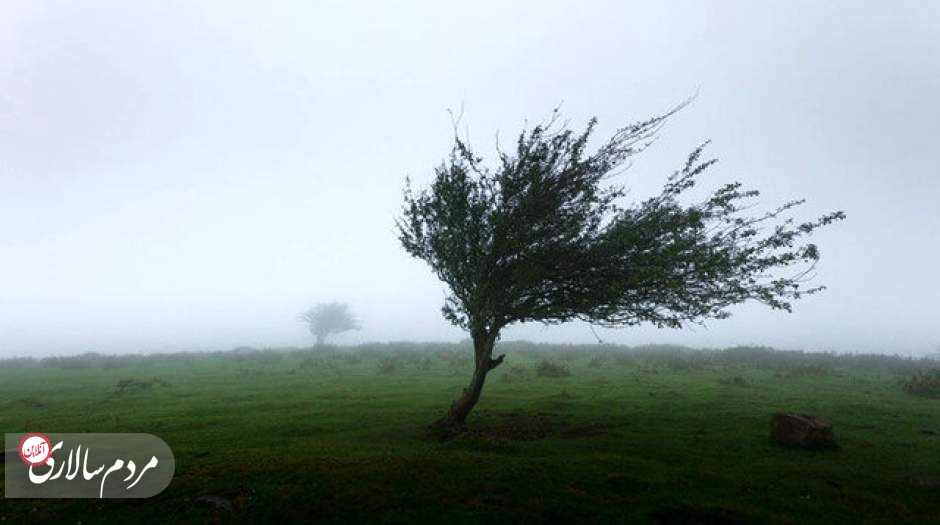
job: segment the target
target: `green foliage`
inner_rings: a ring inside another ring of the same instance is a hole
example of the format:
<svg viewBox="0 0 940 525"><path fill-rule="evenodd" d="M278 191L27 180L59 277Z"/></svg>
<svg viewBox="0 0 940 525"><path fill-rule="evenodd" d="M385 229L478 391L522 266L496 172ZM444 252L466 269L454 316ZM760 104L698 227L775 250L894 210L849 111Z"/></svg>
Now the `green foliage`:
<svg viewBox="0 0 940 525"><path fill-rule="evenodd" d="M917 372L902 382L902 386L906 392L914 395L936 399L940 399L940 369L935 369Z"/></svg>
<svg viewBox="0 0 940 525"><path fill-rule="evenodd" d="M325 356L321 355L304 357L300 362L299 368L305 370L309 369L313 370L332 369L337 367L337 355L333 355Z"/></svg>
<svg viewBox="0 0 940 525"><path fill-rule="evenodd" d="M720 350L698 349L675 345L645 345L635 346L587 344L579 345L565 345L534 343L526 341L504 341L499 344L505 350L530 361L551 360L570 361L572 355L580 356L586 366L602 368L606 363L626 368L648 363L659 368L696 369L720 367L743 366L794 376L833 375L838 370L850 368L876 374L908 376L940 369L940 360L881 354L839 354L740 346ZM94 353L36 359L32 358L0 359L0 369L24 373L32 369L82 370L86 369L103 371L169 364L180 367L199 366L215 362L241 364L246 366L263 365L293 366L307 368L334 368L338 366L358 366L367 361L376 361L392 356L419 369L428 365L461 368L473 366L467 343L426 343L398 342L394 343L371 343L331 349L327 351L295 348L259 349L244 347L228 351L135 355L109 355Z"/></svg>
<svg viewBox="0 0 940 525"><path fill-rule="evenodd" d="M746 386L749 384L748 379L740 375L734 375L732 376L722 377L719 381L720 384L732 386Z"/></svg>
<svg viewBox="0 0 940 525"><path fill-rule="evenodd" d="M531 372L527 368L520 366L512 366L502 374L503 380L510 383L525 382L531 380L532 378Z"/></svg>
<svg viewBox="0 0 940 525"><path fill-rule="evenodd" d="M396 373L399 369L396 359L390 358L385 358L379 362L376 371L377 374L382 375L388 375Z"/></svg>
<svg viewBox="0 0 940 525"><path fill-rule="evenodd" d="M115 393L121 395L132 392L137 392L147 390L156 386L160 386L165 387L170 386L168 382L158 377L154 377L150 379L127 378L120 380L115 384Z"/></svg>
<svg viewBox="0 0 940 525"><path fill-rule="evenodd" d="M554 361L542 360L536 365L535 372L538 377L556 378L567 377L571 375L569 368L565 365Z"/></svg>
<svg viewBox="0 0 940 525"><path fill-rule="evenodd" d="M587 145L597 122L593 118L583 132L576 133L560 122L557 110L549 122L521 132L511 153L501 151L495 168L487 168L466 142L458 137L448 160L437 168L431 187L417 192L406 186L403 216L397 221L400 242L408 253L426 262L451 291L442 310L446 318L474 334L496 334L508 324L530 321L552 323L578 319L604 325L630 325L644 322L671 327L729 315L727 307L753 298L775 309L790 310L792 300L820 291L822 287L803 287L820 253L814 244L800 242L818 228L845 217L837 211L799 225L785 215L804 201L792 201L755 217L746 214L758 192L734 183L721 186L703 201L686 205L679 200L716 161L702 159L704 144L693 151L682 168L670 177L659 195L627 208L620 205L625 189L606 182L632 157L644 150L675 109L667 114L621 128L591 153Z"/></svg>
<svg viewBox="0 0 940 525"><path fill-rule="evenodd" d="M359 329L359 323L350 311L347 304L336 302L318 304L297 317L307 325L309 330L315 337L318 346L325 344L328 335Z"/></svg>
<svg viewBox="0 0 940 525"><path fill-rule="evenodd" d="M423 437L420 430L455 391L451 355L468 356L468 344L391 343L315 350L294 348L137 356L90 355L42 360L0 361L0 425L8 432L149 432L168 442L177 460L174 481L161 495L145 501L123 500L5 500L0 512L6 523L85 522L264 523L353 523L654 523L663 516L697 522L733 514L748 523L844 523L935 523L940 446L940 402L906 393L897 382L919 370L940 370L940 362L897 357L780 352L764 348L703 351L673 346L554 345L509 341L502 343L515 358L498 375L511 375L514 366L528 371L528 381L488 381L489 394L468 421L471 433L445 443ZM840 453L819 455L778 449L767 442L769 416L782 409L831 417ZM564 363L573 375L561 380L537 379L533 371L542 359ZM115 396L119 380L147 381L165 379L171 387L154 386ZM786 370L815 364L833 368L838 374L791 377ZM234 510L223 512L195 501L207 493L230 499ZM375 374L384 359L396 360L397 372L388 376ZM721 377L746 377L748 387L720 384ZM595 356L613 366L590 367ZM669 368L680 360L704 365ZM636 374L645 365L661 373Z"/></svg>
<svg viewBox="0 0 940 525"><path fill-rule="evenodd" d="M836 373L832 367L820 364L801 364L784 370L787 375L793 377L819 377L831 375Z"/></svg>

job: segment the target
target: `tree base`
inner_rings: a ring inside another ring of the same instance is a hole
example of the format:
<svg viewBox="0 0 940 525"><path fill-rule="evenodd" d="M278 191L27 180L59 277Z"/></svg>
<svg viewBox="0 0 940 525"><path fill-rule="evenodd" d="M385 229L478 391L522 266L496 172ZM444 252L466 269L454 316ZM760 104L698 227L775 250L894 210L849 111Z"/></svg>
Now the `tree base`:
<svg viewBox="0 0 940 525"><path fill-rule="evenodd" d="M428 436L442 440L450 440L466 432L467 430L465 423L455 421L446 416L435 421L428 427L427 432Z"/></svg>

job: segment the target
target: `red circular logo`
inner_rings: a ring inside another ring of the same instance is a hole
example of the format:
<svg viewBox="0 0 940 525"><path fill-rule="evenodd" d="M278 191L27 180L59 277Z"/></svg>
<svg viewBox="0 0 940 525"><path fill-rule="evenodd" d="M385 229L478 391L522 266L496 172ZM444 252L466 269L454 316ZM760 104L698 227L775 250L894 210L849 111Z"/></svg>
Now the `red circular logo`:
<svg viewBox="0 0 940 525"><path fill-rule="evenodd" d="M22 438L18 448L21 459L30 466L40 466L46 463L51 456L51 444L48 438L42 434L36 433L31 433Z"/></svg>

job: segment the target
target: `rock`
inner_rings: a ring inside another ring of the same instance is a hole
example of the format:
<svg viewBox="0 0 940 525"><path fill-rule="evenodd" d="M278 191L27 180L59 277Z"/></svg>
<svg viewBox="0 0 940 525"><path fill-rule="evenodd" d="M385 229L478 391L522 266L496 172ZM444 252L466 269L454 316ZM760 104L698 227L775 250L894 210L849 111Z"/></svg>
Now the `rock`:
<svg viewBox="0 0 940 525"><path fill-rule="evenodd" d="M195 502L204 503L213 506L219 510L232 511L233 507L232 502L226 498L220 496L208 495L197 497Z"/></svg>
<svg viewBox="0 0 940 525"><path fill-rule="evenodd" d="M790 413L777 413L772 416L770 427L770 436L772 443L787 447L815 449L834 448L836 445L834 440L831 422L811 415Z"/></svg>

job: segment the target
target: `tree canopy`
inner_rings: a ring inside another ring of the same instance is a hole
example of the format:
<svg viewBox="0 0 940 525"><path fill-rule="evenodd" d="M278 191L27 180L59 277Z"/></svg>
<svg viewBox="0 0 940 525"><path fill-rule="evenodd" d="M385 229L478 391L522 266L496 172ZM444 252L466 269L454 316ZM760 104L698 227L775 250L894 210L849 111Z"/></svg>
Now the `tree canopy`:
<svg viewBox="0 0 940 525"><path fill-rule="evenodd" d="M315 336L317 345L323 345L329 335L359 329L359 323L346 304L337 302L319 303L297 317L306 323L311 334Z"/></svg>
<svg viewBox="0 0 940 525"><path fill-rule="evenodd" d="M679 169L669 176L661 192L637 204L624 205L625 188L612 181L630 159L648 147L665 121L680 109L621 128L594 149L588 147L598 121L592 118L583 131L574 132L555 110L549 122L521 131L511 151L500 151L492 169L457 135L448 159L436 168L431 187L416 191L406 182L403 213L397 222L399 240L408 253L426 262L449 289L442 312L449 321L468 330L474 338L479 367L491 369L502 361L488 358L500 330L509 324L533 321L553 324L577 319L609 327L647 323L672 328L730 315L727 307L752 299L775 309L791 310L792 301L824 289L807 285L820 254L817 245L803 241L818 228L844 218L841 210L799 223L787 215L804 200L793 200L760 214L749 214L759 193L735 182L722 185L697 203L682 200L716 160L702 158L707 142L694 149Z"/></svg>

